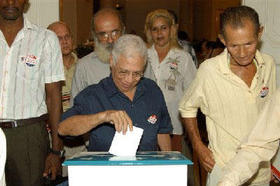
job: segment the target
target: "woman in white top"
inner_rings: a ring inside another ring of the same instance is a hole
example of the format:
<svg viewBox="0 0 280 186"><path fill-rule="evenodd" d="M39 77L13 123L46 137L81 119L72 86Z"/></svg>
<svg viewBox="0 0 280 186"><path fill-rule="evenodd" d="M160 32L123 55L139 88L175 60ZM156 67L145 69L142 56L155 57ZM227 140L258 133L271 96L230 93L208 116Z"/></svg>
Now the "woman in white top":
<svg viewBox="0 0 280 186"><path fill-rule="evenodd" d="M5 176L4 172L5 170L6 154L6 139L4 134L1 128L0 129L0 186L4 186L6 185L5 180Z"/></svg>
<svg viewBox="0 0 280 186"><path fill-rule="evenodd" d="M171 119L173 128L172 139L172 150L174 150L182 152L182 143L183 129L178 110L179 99L183 96L184 90L188 87L195 76L196 68L190 55L185 51L182 48L178 43L177 34L177 30L173 16L165 9L159 9L149 13L146 18L145 27L145 32L147 39L149 49L148 50L148 61L151 65L154 72L157 83L163 92Z"/></svg>

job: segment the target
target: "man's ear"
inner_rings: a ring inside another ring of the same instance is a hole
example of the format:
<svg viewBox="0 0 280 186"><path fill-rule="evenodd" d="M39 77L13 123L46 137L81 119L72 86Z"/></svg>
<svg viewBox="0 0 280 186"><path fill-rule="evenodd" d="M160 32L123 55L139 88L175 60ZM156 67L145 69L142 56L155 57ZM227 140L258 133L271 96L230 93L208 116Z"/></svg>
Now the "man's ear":
<svg viewBox="0 0 280 186"><path fill-rule="evenodd" d="M264 28L265 27L261 26L258 33L258 40L260 40L262 36Z"/></svg>
<svg viewBox="0 0 280 186"><path fill-rule="evenodd" d="M226 44L224 36L221 34L219 34L218 37L223 44L225 47L226 45Z"/></svg>

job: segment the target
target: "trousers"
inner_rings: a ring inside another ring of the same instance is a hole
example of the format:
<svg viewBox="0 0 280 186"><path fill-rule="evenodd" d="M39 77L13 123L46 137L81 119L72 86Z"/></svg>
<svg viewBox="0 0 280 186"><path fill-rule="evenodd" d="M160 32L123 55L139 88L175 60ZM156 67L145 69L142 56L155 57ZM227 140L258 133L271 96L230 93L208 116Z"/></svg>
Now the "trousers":
<svg viewBox="0 0 280 186"><path fill-rule="evenodd" d="M46 158L50 150L48 134L46 128L46 121L38 121L36 123L20 127L10 128L2 128L6 136L7 146L7 158L6 165L5 169L6 181L7 186L39 186L44 185L44 181L42 175L44 170Z"/></svg>

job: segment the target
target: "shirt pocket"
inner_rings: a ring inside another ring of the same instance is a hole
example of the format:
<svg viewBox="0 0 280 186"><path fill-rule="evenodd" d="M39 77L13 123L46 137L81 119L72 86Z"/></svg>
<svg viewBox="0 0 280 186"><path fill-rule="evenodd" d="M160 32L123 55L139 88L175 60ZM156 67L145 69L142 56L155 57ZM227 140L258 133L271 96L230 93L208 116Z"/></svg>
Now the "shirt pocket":
<svg viewBox="0 0 280 186"><path fill-rule="evenodd" d="M20 57L19 55L18 63L17 67L16 72L17 77L22 79L25 81L31 81L38 80L39 78L39 73L40 59L34 55L21 55Z"/></svg>

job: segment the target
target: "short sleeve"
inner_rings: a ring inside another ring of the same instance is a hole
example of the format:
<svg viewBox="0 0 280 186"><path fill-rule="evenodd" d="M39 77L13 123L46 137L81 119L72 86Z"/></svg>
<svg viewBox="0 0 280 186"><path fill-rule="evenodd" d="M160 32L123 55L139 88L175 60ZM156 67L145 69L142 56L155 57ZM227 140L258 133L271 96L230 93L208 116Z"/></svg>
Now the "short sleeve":
<svg viewBox="0 0 280 186"><path fill-rule="evenodd" d="M43 52L41 58L42 62L44 65L44 67L45 83L49 83L61 81L65 80L63 64L61 49L59 43L59 42L55 34L50 31L46 31L46 38L44 44Z"/></svg>
<svg viewBox="0 0 280 186"><path fill-rule="evenodd" d="M78 61L73 78L72 83L71 92L70 105L73 105L73 100L78 94L80 92L85 88L87 87L87 83L86 85L85 80L87 78L83 77L85 76L86 72L84 69L83 61Z"/></svg>
<svg viewBox="0 0 280 186"><path fill-rule="evenodd" d="M202 113L207 113L207 104L204 92L205 77L204 77L206 73L206 66L202 65L198 70L194 80L192 82L185 92L183 97L181 99L179 105L179 109L180 113L183 118L191 118L196 117L197 111L199 107L204 112Z"/></svg>

